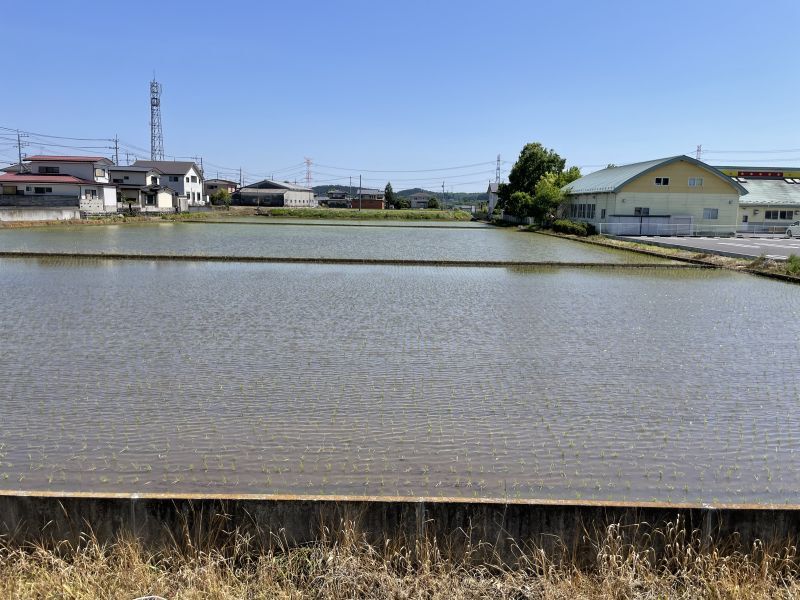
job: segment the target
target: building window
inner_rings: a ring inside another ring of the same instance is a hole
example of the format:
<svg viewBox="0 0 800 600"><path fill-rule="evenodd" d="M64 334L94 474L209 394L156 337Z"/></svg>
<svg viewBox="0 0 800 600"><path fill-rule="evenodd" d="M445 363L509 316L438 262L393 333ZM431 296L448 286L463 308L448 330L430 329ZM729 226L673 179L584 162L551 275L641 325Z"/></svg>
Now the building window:
<svg viewBox="0 0 800 600"><path fill-rule="evenodd" d="M52 193L52 187L34 187L34 193L37 194L41 194Z"/></svg>
<svg viewBox="0 0 800 600"><path fill-rule="evenodd" d="M703 208L703 220L714 220L718 219L718 208Z"/></svg>
<svg viewBox="0 0 800 600"><path fill-rule="evenodd" d="M690 177L688 180L688 186L691 187L702 187L703 185L703 178L701 177Z"/></svg>
<svg viewBox="0 0 800 600"><path fill-rule="evenodd" d="M635 207L634 210L634 216L649 216L649 207Z"/></svg>
<svg viewBox="0 0 800 600"><path fill-rule="evenodd" d="M38 174L59 174L60 168L56 166L38 166Z"/></svg>
<svg viewBox="0 0 800 600"><path fill-rule="evenodd" d="M179 177L177 176L169 176L169 181L172 182L177 182L179 181Z"/></svg>
<svg viewBox="0 0 800 600"><path fill-rule="evenodd" d="M106 170L101 168L95 168L94 173L96 178L101 178L106 176Z"/></svg>
<svg viewBox="0 0 800 600"><path fill-rule="evenodd" d="M153 185L157 185L158 183L158 177L156 176L151 176L151 184Z"/></svg>
<svg viewBox="0 0 800 600"><path fill-rule="evenodd" d="M790 220L793 218L794 212L793 210L765 210L765 219L770 220Z"/></svg>
<svg viewBox="0 0 800 600"><path fill-rule="evenodd" d="M743 215L742 218L742 223L748 223L748 215Z"/></svg>
<svg viewBox="0 0 800 600"><path fill-rule="evenodd" d="M128 177L127 175L122 178L127 181L128 179L129 181L129 175Z"/></svg>
<svg viewBox="0 0 800 600"><path fill-rule="evenodd" d="M84 197L87 199L97 199L97 190L95 189L86 189L84 192Z"/></svg>
<svg viewBox="0 0 800 600"><path fill-rule="evenodd" d="M669 184L669 177L656 177L655 180L655 185L658 186L668 186Z"/></svg>
<svg viewBox="0 0 800 600"><path fill-rule="evenodd" d="M186 178L185 176L185 181L187 184L190 180L188 176Z"/></svg>
<svg viewBox="0 0 800 600"><path fill-rule="evenodd" d="M191 182L196 183L197 181L197 176L191 176Z"/></svg>
<svg viewBox="0 0 800 600"><path fill-rule="evenodd" d="M601 209L601 219L605 219L606 215L606 209Z"/></svg>
<svg viewBox="0 0 800 600"><path fill-rule="evenodd" d="M112 183L119 184L123 183L123 180L118 178L114 178L113 180L112 178Z"/></svg>

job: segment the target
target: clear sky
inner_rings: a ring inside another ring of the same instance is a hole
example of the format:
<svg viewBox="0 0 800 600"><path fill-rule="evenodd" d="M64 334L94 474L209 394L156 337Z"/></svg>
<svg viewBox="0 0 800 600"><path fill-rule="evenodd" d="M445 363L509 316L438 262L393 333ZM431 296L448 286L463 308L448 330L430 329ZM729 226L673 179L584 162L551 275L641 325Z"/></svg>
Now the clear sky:
<svg viewBox="0 0 800 600"><path fill-rule="evenodd" d="M44 1L36 4L11 2L2 10L5 85L0 100L0 126L43 134L79 138L120 138L130 155L149 159L149 82L154 73L163 86L162 111L165 153L177 157L203 156L206 176L230 176L241 166L248 182L262 176L304 180L304 157L312 158L313 184L344 183L361 173L365 185L383 186L389 179L396 190L416 186L457 191L482 191L493 174L495 157L502 155L504 176L525 143L538 140L587 172L609 163L621 164L704 149L703 158L714 164L800 165L800 79L796 71L800 53L800 2L794 0L755 2L711 0L631 1L405 1L205 2ZM109 149L55 147L109 144L28 136L25 153L113 153ZM0 161L11 162L17 152L7 132L0 133Z"/></svg>

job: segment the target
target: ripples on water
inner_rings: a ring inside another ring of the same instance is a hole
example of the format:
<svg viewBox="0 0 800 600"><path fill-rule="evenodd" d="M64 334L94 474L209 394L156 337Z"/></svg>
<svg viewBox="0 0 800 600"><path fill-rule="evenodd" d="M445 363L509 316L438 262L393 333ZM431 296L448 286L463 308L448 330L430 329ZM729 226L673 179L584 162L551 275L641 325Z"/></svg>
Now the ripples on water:
<svg viewBox="0 0 800 600"><path fill-rule="evenodd" d="M796 502L800 491L797 357L800 296L794 286L725 272L639 270L632 272L556 269L532 270L149 262L0 260L0 336L0 488L9 489L163 492L349 494L752 502Z"/></svg>
<svg viewBox="0 0 800 600"><path fill-rule="evenodd" d="M275 225L167 223L156 224L35 228L0 231L0 250L20 250L44 252L103 252L120 253L328 258L428 259L476 261L487 260L636 263L667 262L662 259L618 250L590 246L515 230L469 226L444 227L440 224L421 227L333 226L315 226L291 224Z"/></svg>

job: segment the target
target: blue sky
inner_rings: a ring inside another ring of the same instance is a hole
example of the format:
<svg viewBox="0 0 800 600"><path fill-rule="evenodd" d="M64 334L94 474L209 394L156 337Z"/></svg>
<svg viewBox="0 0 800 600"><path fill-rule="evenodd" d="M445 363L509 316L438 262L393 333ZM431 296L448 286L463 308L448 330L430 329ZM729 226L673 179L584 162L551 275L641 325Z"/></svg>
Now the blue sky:
<svg viewBox="0 0 800 600"><path fill-rule="evenodd" d="M203 157L207 176L228 175L241 165L247 180L272 175L280 179L304 178L303 158L312 157L313 184L346 182L361 173L364 183L382 187L388 179L396 190L416 186L457 191L482 191L494 172L494 159L502 154L504 175L526 142L539 141L588 171L611 162L619 164L693 151L701 143L711 164L800 165L800 82L797 72L800 2L785 0L763 2L720 1L518 2L373 1L229 2L43 2L34 9L22 2L3 7L6 89L0 98L0 126L44 134L85 138L120 138L129 152L148 159L149 139L148 83L154 73L163 86L163 129L166 155ZM31 137L26 153L93 153L45 145L58 140ZM11 162L17 150L4 134L0 141L0 161ZM62 141L64 145L106 145L102 142Z"/></svg>

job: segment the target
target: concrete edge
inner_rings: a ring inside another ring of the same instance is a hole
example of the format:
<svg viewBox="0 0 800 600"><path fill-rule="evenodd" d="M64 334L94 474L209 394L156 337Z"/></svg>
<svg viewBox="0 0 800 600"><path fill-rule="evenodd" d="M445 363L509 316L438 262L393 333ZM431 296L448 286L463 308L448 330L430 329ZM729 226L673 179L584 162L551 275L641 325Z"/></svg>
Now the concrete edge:
<svg viewBox="0 0 800 600"><path fill-rule="evenodd" d="M48 258L75 259L158 261L205 262L279 263L298 264L378 265L456 267L542 267L565 268L646 269L674 269L704 267L709 269L710 265L703 263L691 267L685 264L633 263L571 262L543 261L474 261L407 259L370 259L348 258L281 257L190 255L138 254L116 253L41 252L33 251L0 251L0 258L35 259Z"/></svg>
<svg viewBox="0 0 800 600"><path fill-rule="evenodd" d="M735 268L709 263L702 259L674 256L666 256L657 252L653 252L638 248L622 248L593 240L582 239L578 237L562 235L550 232L536 231L537 234L565 239L596 246L644 254L687 263L708 268L717 268L769 278L795 284L800 284L800 277L785 274L759 270L750 268ZM679 250L683 249L708 255L719 255L734 258L745 261L752 260L742 256L721 252L712 252L707 249L681 248L655 242L637 240L638 243ZM621 236L603 236L608 238L626 242L631 241Z"/></svg>
<svg viewBox="0 0 800 600"><path fill-rule="evenodd" d="M250 501L339 503L343 502L385 504L452 504L473 505L583 507L592 508L707 510L734 511L738 510L761 511L800 511L800 504L710 503L602 500L582 499L530 499L487 497L384 496L342 495L262 494L182 493L81 492L22 490L0 490L0 497L10 497L50 499L130 500L221 501Z"/></svg>

